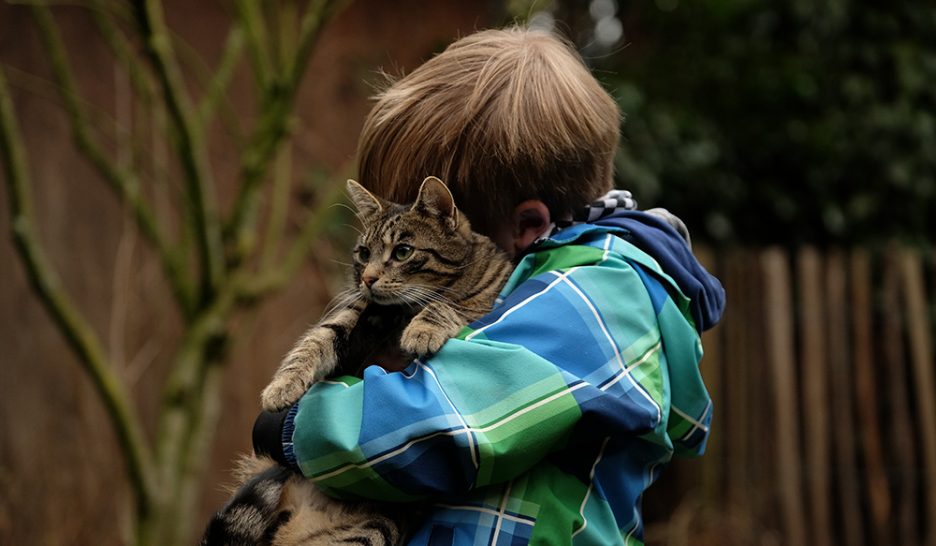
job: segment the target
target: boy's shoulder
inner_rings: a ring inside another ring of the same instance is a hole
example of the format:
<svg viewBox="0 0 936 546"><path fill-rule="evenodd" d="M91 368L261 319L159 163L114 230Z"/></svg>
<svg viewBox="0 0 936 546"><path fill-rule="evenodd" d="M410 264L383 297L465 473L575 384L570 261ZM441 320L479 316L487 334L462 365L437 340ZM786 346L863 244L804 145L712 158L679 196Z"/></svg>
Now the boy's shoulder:
<svg viewBox="0 0 936 546"><path fill-rule="evenodd" d="M681 308L688 305L691 320L699 332L709 329L719 322L725 306L725 292L720 282L701 265L693 254L688 238L670 219L659 214L630 210L614 212L591 223L577 224L562 230L539 242L519 264L507 288L516 287L516 283L551 270L588 265L623 268L633 268L654 278L647 286L659 284L677 304Z"/></svg>
<svg viewBox="0 0 936 546"><path fill-rule="evenodd" d="M620 227L589 224L580 224L562 230L536 242L519 262L510 278L502 291L502 295L511 293L520 284L530 279L552 272L568 272L584 268L616 268L640 266L655 274L667 278L666 274L654 258L630 242L626 239L627 231Z"/></svg>

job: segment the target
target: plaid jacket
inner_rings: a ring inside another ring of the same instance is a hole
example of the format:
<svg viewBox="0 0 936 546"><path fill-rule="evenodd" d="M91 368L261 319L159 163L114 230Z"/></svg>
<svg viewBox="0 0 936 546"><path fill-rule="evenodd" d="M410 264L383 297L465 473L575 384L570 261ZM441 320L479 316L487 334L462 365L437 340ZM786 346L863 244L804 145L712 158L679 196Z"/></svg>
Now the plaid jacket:
<svg viewBox="0 0 936 546"><path fill-rule="evenodd" d="M430 499L429 516L409 539L413 545L643 544L640 497L674 453L694 455L703 451L713 408L697 368L703 351L688 300L655 260L622 237L623 230L613 225L573 225L542 242L517 265L492 313L466 328L430 359L413 362L404 372L388 373L376 366L366 369L363 380L348 377L315 385L287 417L286 450L304 474L332 495L395 501Z"/></svg>

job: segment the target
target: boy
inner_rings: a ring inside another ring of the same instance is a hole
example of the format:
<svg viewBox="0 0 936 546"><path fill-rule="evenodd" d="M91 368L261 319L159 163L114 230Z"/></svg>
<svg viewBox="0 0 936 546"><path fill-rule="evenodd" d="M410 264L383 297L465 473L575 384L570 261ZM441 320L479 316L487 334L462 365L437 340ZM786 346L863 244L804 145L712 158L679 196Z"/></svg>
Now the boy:
<svg viewBox="0 0 936 546"><path fill-rule="evenodd" d="M518 262L493 312L466 329L434 355L394 373L372 365L362 378L317 385L274 426L275 445L258 445L335 495L397 501L428 499L428 515L410 535L409 544L642 544L640 497L674 453L702 453L712 407L696 367L701 356L699 332L717 322L725 299L720 284L697 264L685 241L663 217L633 211L592 210L591 222L576 222L575 212L611 188L619 119L617 106L567 45L547 34L518 29L479 32L462 39L383 92L364 124L359 151L359 181L375 194L397 202L412 202L421 181L430 174L443 178L475 229L490 236Z"/></svg>

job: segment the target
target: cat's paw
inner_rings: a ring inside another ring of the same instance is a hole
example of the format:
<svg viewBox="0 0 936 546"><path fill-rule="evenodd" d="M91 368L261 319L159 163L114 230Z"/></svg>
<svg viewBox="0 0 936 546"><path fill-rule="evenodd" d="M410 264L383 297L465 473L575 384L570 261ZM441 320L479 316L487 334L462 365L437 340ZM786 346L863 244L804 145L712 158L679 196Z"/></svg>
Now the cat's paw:
<svg viewBox="0 0 936 546"><path fill-rule="evenodd" d="M404 351L419 356L423 356L437 352L450 337L447 333L440 331L440 328L423 322L414 320L404 330L401 337L401 346Z"/></svg>
<svg viewBox="0 0 936 546"><path fill-rule="evenodd" d="M289 407L299 400L308 389L312 382L311 378L301 377L294 373L278 373L267 387L264 388L261 395L261 406L265 411L274 412L280 411Z"/></svg>

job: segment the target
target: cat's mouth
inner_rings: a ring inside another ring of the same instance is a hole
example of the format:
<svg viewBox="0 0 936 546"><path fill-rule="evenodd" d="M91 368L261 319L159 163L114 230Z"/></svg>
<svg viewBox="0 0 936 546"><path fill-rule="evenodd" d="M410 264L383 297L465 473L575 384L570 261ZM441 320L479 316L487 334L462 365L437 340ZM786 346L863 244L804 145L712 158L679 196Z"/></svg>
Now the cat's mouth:
<svg viewBox="0 0 936 546"><path fill-rule="evenodd" d="M408 298L398 290L389 291L387 290L374 289L374 287L363 287L362 290L367 299L379 305L389 306L390 305L398 305L418 309L422 307L412 300L412 298Z"/></svg>
<svg viewBox="0 0 936 546"><path fill-rule="evenodd" d="M370 297L371 301L383 305L393 305L401 303L398 298L395 298L391 296L382 295L374 294L372 293Z"/></svg>
<svg viewBox="0 0 936 546"><path fill-rule="evenodd" d="M376 290L372 287L363 286L362 290L367 298L368 299L373 302L382 305L395 305L404 303L398 296L392 293L387 293L380 290Z"/></svg>

